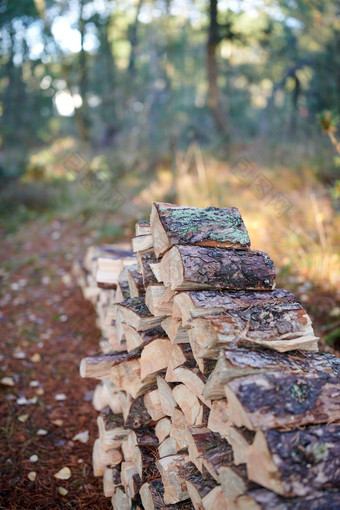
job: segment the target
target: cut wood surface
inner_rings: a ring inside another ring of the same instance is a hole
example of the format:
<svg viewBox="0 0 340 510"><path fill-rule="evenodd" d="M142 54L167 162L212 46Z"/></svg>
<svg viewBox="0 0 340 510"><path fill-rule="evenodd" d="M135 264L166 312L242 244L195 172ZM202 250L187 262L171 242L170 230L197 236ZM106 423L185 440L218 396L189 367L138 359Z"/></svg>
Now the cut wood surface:
<svg viewBox="0 0 340 510"><path fill-rule="evenodd" d="M182 383L203 402L206 406L211 407L211 402L209 399L205 399L203 395L205 384L205 378L198 368L194 367L180 366L171 371L167 371L167 376L166 380L170 382L175 382Z"/></svg>
<svg viewBox="0 0 340 510"><path fill-rule="evenodd" d="M205 469L202 473L198 470L194 464L188 464L189 468L182 473L181 473L186 483L189 495L191 499L196 510L204 510L205 508L203 501L206 496L216 487L217 483L209 474Z"/></svg>
<svg viewBox="0 0 340 510"><path fill-rule="evenodd" d="M239 510L319 510L328 510L340 508L340 491L336 490L316 491L307 496L303 497L286 498L278 495L271 491L262 488L250 491L246 494L239 497L236 502L236 509Z"/></svg>
<svg viewBox="0 0 340 510"><path fill-rule="evenodd" d="M112 497L115 492L116 488L121 486L120 470L116 468L112 468L110 467L105 469L103 477L103 490L105 497Z"/></svg>
<svg viewBox="0 0 340 510"><path fill-rule="evenodd" d="M184 414L181 410L176 408L174 411L174 414L172 418L170 436L176 440L181 449L187 449L188 445L186 439L186 435L188 427Z"/></svg>
<svg viewBox="0 0 340 510"><path fill-rule="evenodd" d="M123 406L123 413L125 425L128 428L137 429L149 426L152 421L152 419L146 409L143 396L141 396L136 399L134 399L127 395L125 402Z"/></svg>
<svg viewBox="0 0 340 510"><path fill-rule="evenodd" d="M143 380L148 377L155 375L161 371L166 369L169 363L173 350L173 345L169 339L163 338L153 340L144 347L142 351L140 359L141 375L141 379Z"/></svg>
<svg viewBox="0 0 340 510"><path fill-rule="evenodd" d="M208 207L204 209L176 205L164 203L153 203L150 219L150 224L154 242L154 248L157 256L162 256L172 245L183 244L222 247L231 247L235 249L247 249L250 245L249 236L238 209L234 207L226 208L222 208Z"/></svg>
<svg viewBox="0 0 340 510"><path fill-rule="evenodd" d="M172 394L175 400L180 408L184 414L186 421L188 425L201 425L203 420L203 405L193 392L188 389L184 384L179 384L172 390Z"/></svg>
<svg viewBox="0 0 340 510"><path fill-rule="evenodd" d="M170 436L171 428L171 421L169 418L165 417L158 421L155 426L155 434L160 444L165 439Z"/></svg>
<svg viewBox="0 0 340 510"><path fill-rule="evenodd" d="M171 455L177 454L180 450L176 442L173 438L169 437L168 437L159 445L158 450L158 454L159 458L162 458Z"/></svg>
<svg viewBox="0 0 340 510"><path fill-rule="evenodd" d="M136 222L135 227L135 235L137 236L142 235L151 234L150 221L148 220L140 220Z"/></svg>
<svg viewBox="0 0 340 510"><path fill-rule="evenodd" d="M228 410L228 405L225 399L218 400L214 400L212 403L208 421L208 427L211 431L219 434L224 438L228 429L231 423L232 423L230 417Z"/></svg>
<svg viewBox="0 0 340 510"><path fill-rule="evenodd" d="M268 290L274 288L275 278L275 271L273 263L268 255L259 251L241 251L225 250L196 246L179 246L174 247L164 255L160 263L161 276L165 286L170 286L172 290L199 289L239 289Z"/></svg>
<svg viewBox="0 0 340 510"><path fill-rule="evenodd" d="M128 436L129 430L123 427L124 424L122 415L116 415L111 412L102 412L97 418L98 430L102 448L105 452L111 449L118 449L121 447L122 443Z"/></svg>
<svg viewBox="0 0 340 510"><path fill-rule="evenodd" d="M159 264L159 259L157 258L153 249L149 249L144 251L137 253L137 263L138 271L142 274L143 282L145 289L151 284L158 283L158 281L155 275L150 266L154 264Z"/></svg>
<svg viewBox="0 0 340 510"><path fill-rule="evenodd" d="M126 348L128 352L131 352L150 343L150 342L159 338L166 338L167 336L163 328L159 326L155 328L153 328L143 331L138 331L134 328L126 323L122 323L124 334L126 341Z"/></svg>
<svg viewBox="0 0 340 510"><path fill-rule="evenodd" d="M291 432L281 432L274 430L258 431L249 452L247 464L248 475L250 479L284 496L304 496L314 491L332 487L340 487L340 425L329 425L309 427L304 430L295 430Z"/></svg>
<svg viewBox="0 0 340 510"><path fill-rule="evenodd" d="M130 510L131 506L131 501L130 499L124 491L123 488L118 487L115 492L111 499L113 510Z"/></svg>
<svg viewBox="0 0 340 510"><path fill-rule="evenodd" d="M118 327L118 322L126 323L138 331L143 331L160 326L165 316L161 317L154 317L145 304L145 297L138 297L136 298L130 298L115 305L116 309L116 323Z"/></svg>
<svg viewBox="0 0 340 510"><path fill-rule="evenodd" d="M188 460L186 454L176 454L156 460L156 464L161 476L164 488L164 501L165 505L178 503L189 498L189 496L183 476L181 473L187 464Z"/></svg>
<svg viewBox="0 0 340 510"><path fill-rule="evenodd" d="M236 378L257 373L264 373L272 370L290 373L296 373L305 374L321 372L326 372L332 375L337 375L340 371L340 359L328 354L292 352L285 354L266 349L258 348L256 346L250 349L238 347L221 351L215 368L206 383L204 390L204 396L207 398L217 399L225 397L224 385L230 381Z"/></svg>
<svg viewBox="0 0 340 510"><path fill-rule="evenodd" d="M143 394L155 384L156 380L156 376L151 376L141 379L141 374L140 357L132 356L119 364L115 365L111 369L110 377L113 383L120 387L134 398L136 398ZM137 351L132 352L128 354L131 355Z"/></svg>
<svg viewBox="0 0 340 510"><path fill-rule="evenodd" d="M163 284L155 284L149 285L146 291L145 303L153 315L158 316L164 316L171 315L172 311L172 303L175 292L170 290L172 289L166 288Z"/></svg>
<svg viewBox="0 0 340 510"><path fill-rule="evenodd" d="M196 358L217 358L220 349L231 347L235 345L248 346L259 345L280 352L295 350L301 350L314 352L318 350L318 339L314 334L309 317L303 310L298 313L290 312L281 322L286 327L286 333L280 333L278 327L280 321L275 320L276 313L263 314L259 320L252 323L250 319L246 321L237 320L233 317L226 315L210 316L195 318L191 320L191 327L188 332L191 346Z"/></svg>
<svg viewBox="0 0 340 510"><path fill-rule="evenodd" d="M96 439L93 448L92 461L94 476L103 476L105 471L106 467L114 465L118 465L122 460L122 455L120 451L115 449L111 449L107 451L102 450L100 439Z"/></svg>
<svg viewBox="0 0 340 510"><path fill-rule="evenodd" d="M165 415L171 417L174 415L174 411L177 405L177 403L172 393L172 389L170 386L162 377L158 376L157 379L157 383L159 394L161 406L163 411Z"/></svg>
<svg viewBox="0 0 340 510"><path fill-rule="evenodd" d="M147 234L144 234L136 236L131 238L132 248L135 253L136 252L147 250L153 247L153 239L151 233Z"/></svg>
<svg viewBox="0 0 340 510"><path fill-rule="evenodd" d="M131 298L140 297L144 295L145 294L145 290L143 282L143 278L142 275L137 272L137 265L134 265L129 267L127 273L127 279L129 287L130 296Z"/></svg>
<svg viewBox="0 0 340 510"><path fill-rule="evenodd" d="M81 360L80 367L80 373L81 377L86 378L91 378L104 379L110 377L110 372L112 367L118 363L122 362L126 359L126 355L125 351L120 353L115 353L84 358Z"/></svg>
<svg viewBox="0 0 340 510"><path fill-rule="evenodd" d="M181 321L172 317L167 317L162 321L161 325L166 332L169 338L173 344L189 343L189 336L187 327L183 327Z"/></svg>
<svg viewBox="0 0 340 510"><path fill-rule="evenodd" d="M252 430L286 427L333 422L340 420L340 379L325 373L314 375L286 375L279 372L272 372L265 374L258 374L236 379L228 383L225 388L231 418L237 426L244 426Z"/></svg>
<svg viewBox="0 0 340 510"><path fill-rule="evenodd" d="M163 411L161 403L160 394L158 389L156 389L146 393L144 396L144 400L145 406L147 410L153 421L157 421L164 417L165 417L165 413Z"/></svg>

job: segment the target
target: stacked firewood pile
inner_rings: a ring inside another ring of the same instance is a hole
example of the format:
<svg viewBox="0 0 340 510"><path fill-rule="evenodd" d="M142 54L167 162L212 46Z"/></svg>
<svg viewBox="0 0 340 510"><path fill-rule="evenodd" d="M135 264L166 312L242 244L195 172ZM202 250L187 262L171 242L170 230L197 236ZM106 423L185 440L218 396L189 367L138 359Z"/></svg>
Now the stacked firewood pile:
<svg viewBox="0 0 340 510"><path fill-rule="evenodd" d="M275 272L273 262L266 253L251 250L247 231L237 208L212 208L201 209L154 203L149 222L137 222L136 235L132 240L133 253L119 246L109 246L90 249L83 264L76 265L75 271L86 297L93 300L104 339L101 343L103 354L81 360L80 375L101 380L94 393L93 405L98 412L98 436L93 449L93 468L96 476L103 476L104 494L111 498L114 510L137 508L148 510L180 508L185 509L301 509L340 508L340 360L333 356L320 353L309 317L297 299L288 291L275 288Z"/></svg>

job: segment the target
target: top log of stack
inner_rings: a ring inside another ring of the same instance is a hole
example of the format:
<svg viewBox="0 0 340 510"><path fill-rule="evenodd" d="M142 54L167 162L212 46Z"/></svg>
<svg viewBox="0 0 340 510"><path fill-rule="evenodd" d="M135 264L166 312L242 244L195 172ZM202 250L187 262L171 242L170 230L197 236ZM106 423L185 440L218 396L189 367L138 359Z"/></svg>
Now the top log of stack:
<svg viewBox="0 0 340 510"><path fill-rule="evenodd" d="M103 477L105 494L111 497L114 509L142 508L155 510L164 508L227 509L269 509L340 508L340 403L339 360L333 356L318 353L317 341L308 315L294 296L284 289L276 289L274 264L266 253L251 250L248 234L237 208L210 208L202 209L155 203L152 208L150 222L138 222L132 244L138 256L122 253L121 274L117 274L115 258L100 265L101 292L111 292L105 311L99 307L106 328L110 328L110 341L103 344L106 354L81 360L81 376L101 379L94 396L95 409L102 411L98 419L99 438L94 446L93 461L95 474ZM86 295L87 288L78 265L77 273Z"/></svg>

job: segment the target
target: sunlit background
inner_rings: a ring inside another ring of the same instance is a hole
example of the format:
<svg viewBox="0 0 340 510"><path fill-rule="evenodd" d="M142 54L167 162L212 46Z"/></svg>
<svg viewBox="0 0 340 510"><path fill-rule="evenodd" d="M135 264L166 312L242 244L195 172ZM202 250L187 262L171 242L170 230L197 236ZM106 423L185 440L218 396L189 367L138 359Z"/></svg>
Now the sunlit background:
<svg viewBox="0 0 340 510"><path fill-rule="evenodd" d="M270 253L279 269L279 284L292 289L302 298L313 317L319 320L319 331L333 346L339 341L340 311L338 299L339 271L339 220L338 216L340 143L338 128L340 108L340 9L338 1L296 0L191 0L17 0L0 2L1 51L0 94L0 180L1 234L11 236L33 224L61 219L76 229L81 225L98 242L112 242L130 235L135 217L146 217L153 199L202 206L238 206L244 217L254 246Z"/></svg>

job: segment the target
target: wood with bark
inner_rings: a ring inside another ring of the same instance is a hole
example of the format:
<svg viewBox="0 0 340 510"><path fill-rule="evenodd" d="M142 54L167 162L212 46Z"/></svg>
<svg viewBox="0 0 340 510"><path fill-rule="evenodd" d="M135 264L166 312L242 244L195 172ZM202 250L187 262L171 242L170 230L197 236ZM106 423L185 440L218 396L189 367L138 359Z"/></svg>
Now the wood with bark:
<svg viewBox="0 0 340 510"><path fill-rule="evenodd" d="M189 498L189 495L183 477L183 471L188 462L186 454L176 454L156 460L156 464L161 476L164 489L164 501L165 505L174 504Z"/></svg>
<svg viewBox="0 0 340 510"><path fill-rule="evenodd" d="M314 491L334 487L340 487L340 424L330 424L321 426L314 426L301 430L296 430L288 432L282 432L274 430L258 431L249 452L247 463L248 478L281 495L289 497L298 496L304 496Z"/></svg>
<svg viewBox="0 0 340 510"><path fill-rule="evenodd" d="M120 353L111 353L109 354L83 358L80 364L80 373L81 377L86 378L106 379L110 377L111 368L118 363L122 362L126 357L126 352L122 352Z"/></svg>
<svg viewBox="0 0 340 510"><path fill-rule="evenodd" d="M137 446L145 446L157 448L159 441L155 434L153 429L149 427L145 427L134 430L130 430L126 440L122 444L122 449L125 461L132 461L136 445Z"/></svg>
<svg viewBox="0 0 340 510"><path fill-rule="evenodd" d="M146 345L152 341L161 338L168 338L163 328L159 326L155 328L153 328L143 331L138 331L130 325L124 323L122 324L126 343L126 351L131 352Z"/></svg>
<svg viewBox="0 0 340 510"><path fill-rule="evenodd" d="M159 264L159 259L157 258L153 249L149 249L144 251L137 253L137 264L138 270L142 275L145 289L149 286L147 285L158 283L158 281L153 271L150 266L154 264Z"/></svg>
<svg viewBox="0 0 340 510"><path fill-rule="evenodd" d="M176 402L184 414L186 420L188 425L201 425L203 421L203 405L193 392L188 389L184 384L179 384L172 390L172 394Z"/></svg>
<svg viewBox="0 0 340 510"><path fill-rule="evenodd" d="M158 388L153 390L149 391L144 395L144 403L147 410L153 421L157 422L159 420L164 417L165 417L165 413L163 411L161 404L160 396Z"/></svg>
<svg viewBox="0 0 340 510"><path fill-rule="evenodd" d="M142 395L156 383L156 376L151 376L141 379L140 351L133 351L133 352L125 354L125 359L115 365L111 368L110 377L112 382L126 392L136 399L138 397Z"/></svg>
<svg viewBox="0 0 340 510"><path fill-rule="evenodd" d="M131 298L116 304L116 323L118 328L118 322L125 323L133 327L138 331L145 331L160 326L165 316L158 317L154 317L145 304L145 297L138 297L136 298Z"/></svg>
<svg viewBox="0 0 340 510"><path fill-rule="evenodd" d="M153 340L144 347L142 351L140 359L141 375L142 380L148 377L155 376L160 372L165 370L169 363L173 350L173 345L168 338L161 338L159 339Z"/></svg>
<svg viewBox="0 0 340 510"><path fill-rule="evenodd" d="M178 206L171 204L154 202L153 204L150 219L150 224L154 242L154 248L157 256L161 256L174 245L192 245L239 249L247 249L250 245L249 236L241 216L237 208L233 207L227 208L222 208L208 207L204 209L184 206Z"/></svg>
<svg viewBox="0 0 340 510"><path fill-rule="evenodd" d="M128 281L130 297L133 298L137 297L141 297L145 295L145 288L144 288L142 275L137 272L137 265L136 265L129 267L127 273L127 281Z"/></svg>
<svg viewBox="0 0 340 510"><path fill-rule="evenodd" d="M169 338L173 344L189 343L188 327L183 327L181 321L172 317L167 317L162 321L161 325L167 334Z"/></svg>
<svg viewBox="0 0 340 510"><path fill-rule="evenodd" d="M119 303L130 298L130 293L129 284L127 280L125 281L119 281L117 285L115 298L114 303Z"/></svg>
<svg viewBox="0 0 340 510"><path fill-rule="evenodd" d="M151 233L147 234L144 234L136 236L131 238L132 248L135 253L136 252L144 251L153 248L153 238L151 234Z"/></svg>
<svg viewBox="0 0 340 510"><path fill-rule="evenodd" d="M295 329L294 333L288 332L281 334L277 331L275 313L271 317L263 315L260 320L254 322L238 323L226 315L203 317L192 319L189 331L189 339L195 358L217 358L221 348L227 348L239 345L252 348L256 344L280 352L284 352L294 350L301 350L313 352L318 352L318 339L315 335L311 325L311 321L305 312L303 311L297 316L294 311L291 316L293 322L290 322L289 316L285 326ZM277 324L281 324L278 320Z"/></svg>
<svg viewBox="0 0 340 510"><path fill-rule="evenodd" d="M140 220L136 222L135 227L135 235L137 236L151 234L151 230L150 223L148 220Z"/></svg>
<svg viewBox="0 0 340 510"><path fill-rule="evenodd" d="M204 510L205 508L203 501L206 496L216 487L217 483L209 474L205 469L202 474L193 463L187 465L190 466L191 470L187 469L184 475L187 488L190 498L194 506L195 510Z"/></svg>
<svg viewBox="0 0 340 510"><path fill-rule="evenodd" d="M229 422L225 430L224 435L232 447L234 460L235 465L243 464L247 462L250 447L254 439L255 433L249 430L244 427L237 427Z"/></svg>
<svg viewBox="0 0 340 510"><path fill-rule="evenodd" d="M166 316L171 315L172 311L172 304L174 293L171 289L167 288L162 284L158 283L159 284L153 284L148 286L146 290L145 302L151 313L156 316Z"/></svg>
<svg viewBox="0 0 340 510"><path fill-rule="evenodd" d="M109 467L105 469L103 477L103 488L104 496L107 497L112 497L118 487L121 487L120 469Z"/></svg>
<svg viewBox="0 0 340 510"><path fill-rule="evenodd" d="M183 246L179 245L170 249L163 257L160 263L160 273L165 286L169 286L173 290L229 289L234 290L272 290L275 283L275 271L273 263L268 255L259 251L242 251L226 250L196 246Z"/></svg>
<svg viewBox="0 0 340 510"><path fill-rule="evenodd" d="M221 351L216 366L205 385L204 394L205 398L219 399L225 397L224 385L236 378L257 373L265 373L272 370L288 373L306 374L311 373L326 372L332 375L337 375L340 371L340 359L335 356L327 354L294 352L286 354L254 346L252 349L239 347L227 349Z"/></svg>
<svg viewBox="0 0 340 510"><path fill-rule="evenodd" d="M159 510L164 509L165 504L163 499L164 489L161 479L157 479L149 481L143 484L140 490L140 494L142 503L145 510Z"/></svg>
<svg viewBox="0 0 340 510"><path fill-rule="evenodd" d="M132 456L132 461L137 468L138 473L141 479L144 480L147 473L149 467L154 465L157 457L157 447L149 445L144 446L140 446L136 445L134 448Z"/></svg>
<svg viewBox="0 0 340 510"><path fill-rule="evenodd" d="M94 476L103 476L105 471L106 467L114 465L119 465L122 460L122 455L120 451L116 449L112 449L107 451L102 450L100 439L98 437L94 443L92 457L92 463Z"/></svg>
<svg viewBox="0 0 340 510"><path fill-rule="evenodd" d="M219 468L218 472L222 490L225 496L227 503L227 508L235 508L235 502L239 496L245 493L249 489L259 487L253 482L249 481L247 477L246 466L245 464L236 467L232 465L228 466L223 466Z"/></svg>
<svg viewBox="0 0 340 510"><path fill-rule="evenodd" d="M135 479L135 475L138 475L138 471L137 468L133 462L127 462L123 461L121 465L121 481L125 491L130 500L134 499L141 485L141 481L139 477L139 483L134 483Z"/></svg>
<svg viewBox="0 0 340 510"><path fill-rule="evenodd" d="M168 417L164 417L156 423L155 428L155 434L158 439L159 443L161 443L165 439L170 436L171 428L171 421Z"/></svg>
<svg viewBox="0 0 340 510"><path fill-rule="evenodd" d="M195 367L188 367L184 365L178 367L171 371L167 371L167 382L176 382L184 384L187 388L199 398L206 406L211 407L211 400L203 398L203 394L205 386L205 378L199 369Z"/></svg>
<svg viewBox="0 0 340 510"><path fill-rule="evenodd" d="M123 441L128 437L129 431L128 429L124 428L124 422L122 414L116 415L109 410L105 409L97 418L97 423L98 427L99 437L103 451L107 451L111 449L117 449L121 447Z"/></svg>
<svg viewBox="0 0 340 510"><path fill-rule="evenodd" d="M233 422L239 427L244 426L251 430L265 429L284 427L291 427L311 424L328 423L340 420L340 382L339 378L325 373L305 375L288 375L277 372L270 372L266 374L260 374L239 378L229 382L225 387L228 406Z"/></svg>
<svg viewBox="0 0 340 510"><path fill-rule="evenodd" d="M315 491L304 497L285 498L271 491L262 488L258 489L252 490L237 498L236 505L236 510L302 510L306 509L311 510L327 510L340 508L340 490L335 490Z"/></svg>
<svg viewBox="0 0 340 510"><path fill-rule="evenodd" d="M146 409L143 396L141 396L135 399L131 398L128 394L125 398L125 401L122 406L125 426L130 429L138 429L146 427L150 425L153 421Z"/></svg>
<svg viewBox="0 0 340 510"><path fill-rule="evenodd" d="M159 394L160 402L162 409L165 415L171 417L174 415L174 411L177 405L177 403L174 398L171 387L162 377L158 376L157 379L157 385Z"/></svg>

